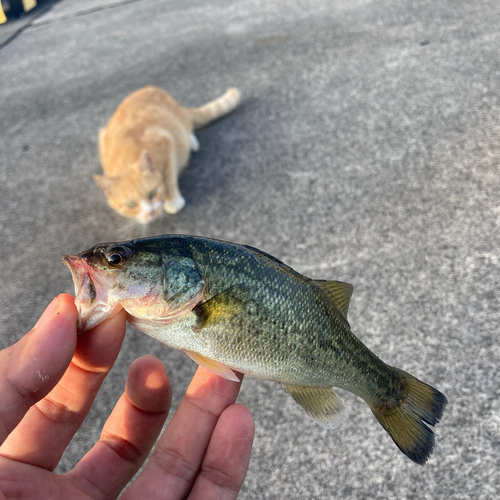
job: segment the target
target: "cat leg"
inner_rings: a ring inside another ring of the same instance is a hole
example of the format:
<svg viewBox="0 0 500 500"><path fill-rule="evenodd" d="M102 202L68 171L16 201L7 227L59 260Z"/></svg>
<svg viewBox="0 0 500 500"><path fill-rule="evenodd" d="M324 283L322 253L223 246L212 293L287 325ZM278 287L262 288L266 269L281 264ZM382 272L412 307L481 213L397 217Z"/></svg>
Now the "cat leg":
<svg viewBox="0 0 500 500"><path fill-rule="evenodd" d="M169 214L177 214L186 204L185 200L181 194L178 185L179 172L183 169L179 167L174 142L169 132L161 127L149 127L145 134L148 143L148 149L153 156L158 159L159 163L157 166L163 174L165 193L165 200L163 204L164 211Z"/></svg>
<svg viewBox="0 0 500 500"><path fill-rule="evenodd" d="M175 214L177 213L184 208L185 204L186 204L185 200L181 194L179 193L178 197L168 200L165 201L163 207L165 212L169 214Z"/></svg>
<svg viewBox="0 0 500 500"><path fill-rule="evenodd" d="M190 138L190 146L192 151L198 151L199 149L199 142L194 134L195 133L191 133Z"/></svg>
<svg viewBox="0 0 500 500"><path fill-rule="evenodd" d="M178 185L178 177L181 169L176 168L177 161L172 144L169 142L168 160L167 167L165 171L165 182L166 200L164 201L163 208L166 213L171 214L175 214L184 208L186 203L184 198L181 194Z"/></svg>

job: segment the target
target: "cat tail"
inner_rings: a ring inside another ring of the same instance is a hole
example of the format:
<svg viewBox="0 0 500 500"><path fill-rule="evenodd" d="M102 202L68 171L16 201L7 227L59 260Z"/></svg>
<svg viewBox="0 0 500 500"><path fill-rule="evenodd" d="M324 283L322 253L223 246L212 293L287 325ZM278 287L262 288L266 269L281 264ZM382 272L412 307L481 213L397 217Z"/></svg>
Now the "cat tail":
<svg viewBox="0 0 500 500"><path fill-rule="evenodd" d="M219 118L227 114L236 108L240 100L240 93L238 89L234 88L230 88L224 95L198 108L189 108L187 109L192 121L194 129L198 129Z"/></svg>
<svg viewBox="0 0 500 500"><path fill-rule="evenodd" d="M381 401L376 404L370 404L372 411L380 423L389 434L400 450L412 460L419 464L424 464L432 453L435 439L434 434L430 427L436 425L442 417L443 411L447 403L446 397L437 390L401 370L393 368L396 375L399 379L401 391L396 401L388 402Z"/></svg>

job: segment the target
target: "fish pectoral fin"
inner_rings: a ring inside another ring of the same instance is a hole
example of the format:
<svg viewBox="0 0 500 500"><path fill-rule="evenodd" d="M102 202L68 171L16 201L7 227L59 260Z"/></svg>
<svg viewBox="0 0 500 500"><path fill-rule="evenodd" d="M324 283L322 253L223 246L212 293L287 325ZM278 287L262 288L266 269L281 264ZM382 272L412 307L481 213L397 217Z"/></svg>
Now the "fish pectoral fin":
<svg viewBox="0 0 500 500"><path fill-rule="evenodd" d="M190 358L201 366L208 371L228 380L239 382L240 380L237 376L233 370L219 362L212 360L198 353L191 351L184 351Z"/></svg>
<svg viewBox="0 0 500 500"><path fill-rule="evenodd" d="M335 428L346 419L347 413L341 400L331 387L317 387L303 386L281 383L283 389L290 394L293 398L306 412L310 416L317 422L324 427L331 428Z"/></svg>
<svg viewBox="0 0 500 500"><path fill-rule="evenodd" d="M338 281L312 280L330 299L341 313L347 322L347 317L348 309L353 290L353 285L344 282Z"/></svg>
<svg viewBox="0 0 500 500"><path fill-rule="evenodd" d="M249 295L249 284L245 283L241 283L231 287L224 291L214 296L205 302L196 306L193 310L198 317L198 321L194 329L198 330L219 323L225 319L243 312L248 307L244 304L250 302Z"/></svg>

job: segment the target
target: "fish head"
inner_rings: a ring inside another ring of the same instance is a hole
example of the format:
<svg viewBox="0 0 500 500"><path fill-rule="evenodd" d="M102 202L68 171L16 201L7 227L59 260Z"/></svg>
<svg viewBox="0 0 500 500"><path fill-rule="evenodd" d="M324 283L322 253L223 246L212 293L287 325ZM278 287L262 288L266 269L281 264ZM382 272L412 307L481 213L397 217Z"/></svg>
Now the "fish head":
<svg viewBox="0 0 500 500"><path fill-rule="evenodd" d="M75 304L78 310L78 332L89 331L106 319L115 315L123 308L133 317L163 324L171 323L190 312L195 305L202 300L205 284L194 260L188 257L172 254L153 248L144 248L131 242L100 244L77 255L64 255L61 260L71 271L75 289Z"/></svg>

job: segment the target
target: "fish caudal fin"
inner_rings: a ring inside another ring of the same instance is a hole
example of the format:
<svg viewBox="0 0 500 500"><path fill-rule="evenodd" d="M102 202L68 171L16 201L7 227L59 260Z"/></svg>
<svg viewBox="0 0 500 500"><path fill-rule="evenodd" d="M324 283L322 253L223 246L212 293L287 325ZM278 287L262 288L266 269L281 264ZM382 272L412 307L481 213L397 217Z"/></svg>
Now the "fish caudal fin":
<svg viewBox="0 0 500 500"><path fill-rule="evenodd" d="M380 423L389 434L401 451L416 463L424 465L434 449L435 436L432 430L427 424L434 426L441 418L448 399L437 390L401 370L393 368L400 375L401 387L401 397L397 404L391 405L383 403L379 405L369 405Z"/></svg>
<svg viewBox="0 0 500 500"><path fill-rule="evenodd" d="M200 128L217 119L227 114L236 108L240 100L240 93L238 89L234 88L230 88L224 95L198 108L186 108L189 114L193 123L193 127L196 129Z"/></svg>
<svg viewBox="0 0 500 500"><path fill-rule="evenodd" d="M310 416L318 423L324 427L334 428L342 422L347 416L343 403L333 390L332 388L326 387L312 387L281 383L283 389L290 394L293 398L306 412Z"/></svg>

